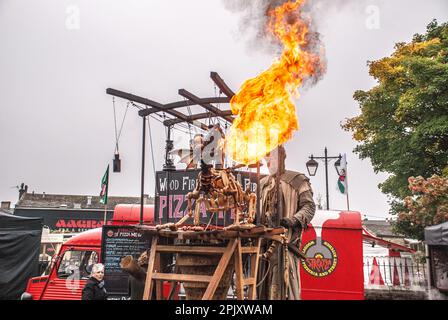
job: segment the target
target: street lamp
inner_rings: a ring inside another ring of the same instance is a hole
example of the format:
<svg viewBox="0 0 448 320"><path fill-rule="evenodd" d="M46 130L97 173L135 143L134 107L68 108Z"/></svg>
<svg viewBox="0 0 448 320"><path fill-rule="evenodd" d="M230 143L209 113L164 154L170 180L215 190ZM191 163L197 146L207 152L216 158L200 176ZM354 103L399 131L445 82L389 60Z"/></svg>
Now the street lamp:
<svg viewBox="0 0 448 320"><path fill-rule="evenodd" d="M340 154L334 165L337 173L339 177L341 175L340 168L341 164L341 160L342 156Z"/></svg>
<svg viewBox="0 0 448 320"><path fill-rule="evenodd" d="M341 155L333 157L329 157L327 153L327 148L325 147L324 153L324 157L315 157L311 154L310 159L306 164L307 169L310 176L315 176L317 171L318 166L318 162L314 159L323 160L325 164L326 191L326 205L328 211L329 209L329 204L328 171L328 163L333 159L337 159L337 160L334 165L335 165L336 172L340 175L340 171L339 170L341 163L342 156Z"/></svg>
<svg viewBox="0 0 448 320"><path fill-rule="evenodd" d="M314 160L314 159L313 155L310 156L311 160L309 160L306 164L307 169L310 176L315 176L315 175L317 171L318 166L318 162Z"/></svg>

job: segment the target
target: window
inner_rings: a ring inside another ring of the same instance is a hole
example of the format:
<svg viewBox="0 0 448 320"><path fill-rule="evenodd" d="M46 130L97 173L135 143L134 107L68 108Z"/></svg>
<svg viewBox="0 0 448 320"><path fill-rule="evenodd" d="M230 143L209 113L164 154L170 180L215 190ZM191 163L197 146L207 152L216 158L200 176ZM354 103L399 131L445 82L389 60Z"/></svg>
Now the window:
<svg viewBox="0 0 448 320"><path fill-rule="evenodd" d="M98 262L98 256L97 252L93 251L88 251L70 250L65 252L60 262L57 274L59 278L66 278L73 275L78 275L81 279L85 279L89 277L93 266L95 264Z"/></svg>

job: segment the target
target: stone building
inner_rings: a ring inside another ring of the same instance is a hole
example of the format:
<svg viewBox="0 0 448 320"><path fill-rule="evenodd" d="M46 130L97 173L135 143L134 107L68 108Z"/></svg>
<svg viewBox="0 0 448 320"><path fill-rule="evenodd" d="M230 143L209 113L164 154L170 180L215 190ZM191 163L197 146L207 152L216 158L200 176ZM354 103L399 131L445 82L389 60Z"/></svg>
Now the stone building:
<svg viewBox="0 0 448 320"><path fill-rule="evenodd" d="M403 235L397 234L393 232L391 224L389 220L370 220L364 219L362 223L365 229L375 236L384 240L392 242L401 245L406 245L405 236Z"/></svg>
<svg viewBox="0 0 448 320"><path fill-rule="evenodd" d="M105 222L112 220L114 208L118 204L140 204L140 197L108 197L107 208L99 202L99 196L79 195L67 195L23 192L14 209L14 214L27 217L42 217L44 220L44 225L49 229L50 233L59 233L70 234L77 233L91 229L101 227ZM154 199L149 197L145 197L145 204L152 204Z"/></svg>
<svg viewBox="0 0 448 320"><path fill-rule="evenodd" d="M363 226L368 232L381 239L387 241L403 246L408 247L415 251L424 252L424 244L420 241L413 239L406 238L404 235L395 233L393 230L390 220L371 220L363 219Z"/></svg>

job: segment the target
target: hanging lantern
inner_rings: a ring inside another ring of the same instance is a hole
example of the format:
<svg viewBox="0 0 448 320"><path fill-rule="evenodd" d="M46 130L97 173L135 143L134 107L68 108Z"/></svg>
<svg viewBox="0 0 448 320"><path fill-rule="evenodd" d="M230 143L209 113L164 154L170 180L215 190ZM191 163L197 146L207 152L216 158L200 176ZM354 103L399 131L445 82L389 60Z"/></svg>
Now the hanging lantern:
<svg viewBox="0 0 448 320"><path fill-rule="evenodd" d="M117 173L121 172L121 159L119 157L119 153L115 153L115 155L113 161L113 172L117 172Z"/></svg>

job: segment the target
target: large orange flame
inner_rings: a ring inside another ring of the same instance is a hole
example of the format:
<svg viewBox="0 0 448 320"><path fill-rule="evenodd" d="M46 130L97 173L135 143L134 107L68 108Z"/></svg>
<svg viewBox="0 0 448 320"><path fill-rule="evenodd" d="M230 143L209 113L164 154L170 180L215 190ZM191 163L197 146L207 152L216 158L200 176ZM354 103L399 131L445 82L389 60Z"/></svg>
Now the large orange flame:
<svg viewBox="0 0 448 320"><path fill-rule="evenodd" d="M246 164L255 163L279 145L283 144L292 137L294 131L298 130L298 121L294 104L291 98L300 96L297 91L304 79L312 75L314 71L314 63L317 57L303 49L307 46L308 23L299 17L298 12L305 0L288 1L280 6L273 9L268 12L269 21L267 26L268 30L283 44L283 51L280 58L276 59L268 69L256 77L248 80L242 85L239 91L231 100L231 112L237 116L226 139L228 156L236 162Z"/></svg>

